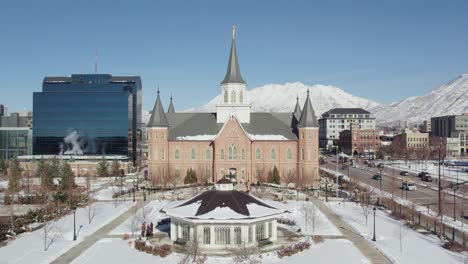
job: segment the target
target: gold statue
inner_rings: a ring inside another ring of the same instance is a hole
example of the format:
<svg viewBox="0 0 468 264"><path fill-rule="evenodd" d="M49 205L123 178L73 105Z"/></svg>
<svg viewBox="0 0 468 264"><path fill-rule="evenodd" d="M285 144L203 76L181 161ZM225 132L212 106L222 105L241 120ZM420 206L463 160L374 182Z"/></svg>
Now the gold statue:
<svg viewBox="0 0 468 264"><path fill-rule="evenodd" d="M232 27L232 39L235 39L236 27L234 24Z"/></svg>

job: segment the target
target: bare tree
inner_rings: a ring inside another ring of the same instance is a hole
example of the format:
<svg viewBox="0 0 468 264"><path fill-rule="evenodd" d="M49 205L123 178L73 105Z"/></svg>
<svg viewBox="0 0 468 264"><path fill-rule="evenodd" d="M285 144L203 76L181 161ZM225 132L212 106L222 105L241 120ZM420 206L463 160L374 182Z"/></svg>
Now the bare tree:
<svg viewBox="0 0 468 264"><path fill-rule="evenodd" d="M374 192L374 188L370 189L366 192L361 192L360 197L360 203L363 215L365 216L366 227L368 223L368 217L371 213L374 206L372 203L372 196Z"/></svg>
<svg viewBox="0 0 468 264"><path fill-rule="evenodd" d="M401 223L399 223L398 227L395 227L394 234L395 238L396 238L399 240L400 252L403 252L403 241L408 232L408 228L407 228Z"/></svg>
<svg viewBox="0 0 468 264"><path fill-rule="evenodd" d="M182 256L183 257L179 260L179 264L201 264L205 263L207 259L207 255L201 255L200 253L200 249L199 245L200 243L199 239L195 239L188 242L185 248L187 252L187 254Z"/></svg>
<svg viewBox="0 0 468 264"><path fill-rule="evenodd" d="M88 205L87 210L88 223L91 224L91 223L94 218L96 214L96 209L94 205L94 200L91 194L92 186L92 176L88 175L86 178L86 192Z"/></svg>
<svg viewBox="0 0 468 264"><path fill-rule="evenodd" d="M307 232L310 225L312 228L312 235L315 235L316 228L320 226L321 223L318 214L318 210L314 204L313 206L313 203L308 201L304 201L301 205L300 210L302 213L304 217L305 223L305 228Z"/></svg>
<svg viewBox="0 0 468 264"><path fill-rule="evenodd" d="M247 244L243 240L236 248L232 250L233 255L234 255L233 259L234 263L239 264L259 264L262 262L261 261L258 256L259 249L255 246L247 246Z"/></svg>
<svg viewBox="0 0 468 264"><path fill-rule="evenodd" d="M14 210L15 198L17 194L20 190L21 188L20 183L22 175L22 170L23 170L20 165L18 160L15 157L10 163L10 167L8 173L8 193L10 197L11 201L10 202L10 216L11 232L15 233L14 216Z"/></svg>

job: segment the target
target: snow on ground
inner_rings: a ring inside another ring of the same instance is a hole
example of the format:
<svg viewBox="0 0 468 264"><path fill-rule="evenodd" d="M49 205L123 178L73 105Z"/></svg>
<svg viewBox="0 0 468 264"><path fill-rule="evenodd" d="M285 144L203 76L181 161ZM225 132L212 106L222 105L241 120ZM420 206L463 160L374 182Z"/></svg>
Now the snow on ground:
<svg viewBox="0 0 468 264"><path fill-rule="evenodd" d="M136 230L140 230L140 225L141 227L142 222L149 222L147 223L153 222L155 227L157 225L158 221L162 219L167 217L164 213L159 212L163 206L169 203L169 201L163 200L156 200L150 202L143 207L145 208L141 208L124 222L109 233L113 235L130 234L132 233L132 224Z"/></svg>
<svg viewBox="0 0 468 264"><path fill-rule="evenodd" d="M0 180L0 189L7 189L8 187L8 180Z"/></svg>
<svg viewBox="0 0 468 264"><path fill-rule="evenodd" d="M93 177L91 183L91 190L94 190L103 187L103 185L114 182L114 177ZM86 181L87 177L75 177L75 183L79 186L86 187Z"/></svg>
<svg viewBox="0 0 468 264"><path fill-rule="evenodd" d="M128 190L128 188L123 186L122 187L114 186L109 186L101 190L94 192L96 193L91 194L92 198L103 201L108 200L113 200L113 197L114 193L119 193L120 191L124 191ZM128 196L124 195L123 198L128 198Z"/></svg>
<svg viewBox="0 0 468 264"><path fill-rule="evenodd" d="M422 260L425 264L456 263L466 263L467 257L461 254L451 252L442 248L440 240L436 237L431 235L425 235L405 227L403 223L392 218L385 211L377 210L376 217L376 240L375 245L389 258L396 263L421 263ZM326 204L342 219L352 226L358 233L370 240L372 239L373 233L373 217L371 213L368 217L368 225L365 224L365 219L362 208L358 204L352 203L330 202ZM399 237L403 237L402 242L402 249L400 252L400 241Z"/></svg>
<svg viewBox="0 0 468 264"><path fill-rule="evenodd" d="M76 224L78 232L77 241L73 241L73 214L70 214L56 221L52 226L54 227L49 234L58 234L57 240L51 245L47 251L44 251L44 229L42 228L36 231L29 233L24 233L20 235L14 240L10 242L5 246L0 248L0 263L48 263L67 251L75 245L79 243L87 236L95 232L103 226L111 221L124 212L134 204L130 202L120 202L116 209L113 203L96 202L91 208L95 210L95 216L91 224L88 224L88 207L76 209Z"/></svg>
<svg viewBox="0 0 468 264"><path fill-rule="evenodd" d="M74 264L111 263L116 264L123 263L154 264L164 263L171 264L179 263L182 256L181 254L174 253L164 258L137 251L130 246L128 241L117 238L106 238L99 241L72 262ZM325 240L323 243L312 245L310 249L282 259L278 258L275 252L263 253L260 258L262 263L277 263L298 264L311 263L311 259L315 263L345 263L349 264L360 263L370 263L349 240L338 239L336 240ZM231 257L208 257L207 264L217 264L221 263L228 264L235 264Z"/></svg>

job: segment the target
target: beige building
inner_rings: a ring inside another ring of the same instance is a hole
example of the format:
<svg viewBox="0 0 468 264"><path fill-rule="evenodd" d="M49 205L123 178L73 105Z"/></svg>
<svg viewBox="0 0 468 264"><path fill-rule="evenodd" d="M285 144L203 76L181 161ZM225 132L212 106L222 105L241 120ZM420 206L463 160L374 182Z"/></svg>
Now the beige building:
<svg viewBox="0 0 468 264"><path fill-rule="evenodd" d="M407 129L405 132L396 136L393 142L398 142L402 145L401 146L407 149L416 149L427 148L429 145L429 133L422 133L418 131L412 131Z"/></svg>
<svg viewBox="0 0 468 264"><path fill-rule="evenodd" d="M317 185L319 177L318 168L318 124L308 92L302 111L297 101L294 113L252 112L245 93L246 84L241 75L236 50L234 33L226 76L221 83L221 100L217 105L216 112L209 113L164 111L160 98L159 91L150 120L147 126L148 158L147 164L149 176L153 183L159 185L183 181L189 170L196 172L198 182L215 182L227 175L234 181L241 183L255 183L263 181L271 175L276 166L283 184L294 178L294 182L309 186Z"/></svg>

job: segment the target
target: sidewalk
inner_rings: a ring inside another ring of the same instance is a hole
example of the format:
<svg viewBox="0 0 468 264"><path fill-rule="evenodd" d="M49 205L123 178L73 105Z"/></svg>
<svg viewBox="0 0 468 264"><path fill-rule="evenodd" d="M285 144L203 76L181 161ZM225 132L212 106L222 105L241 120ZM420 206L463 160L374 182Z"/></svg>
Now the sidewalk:
<svg viewBox="0 0 468 264"><path fill-rule="evenodd" d="M99 240L106 237L110 232L121 224L133 214L135 207L140 208L144 202L142 200L138 200L137 203L112 221L104 226L100 229L91 235L85 237L83 241L76 245L53 261L50 263L55 264L66 264L70 263L82 253L93 245ZM147 201L144 203L147 203L158 197L156 195L147 196Z"/></svg>
<svg viewBox="0 0 468 264"><path fill-rule="evenodd" d="M343 235L355 245L363 255L367 257L371 263L384 264L388 263L392 263L387 257L371 244L371 242L366 239L353 230L351 226L350 226L341 219L330 209L324 205L322 201L315 199L310 199L314 204L343 234Z"/></svg>

